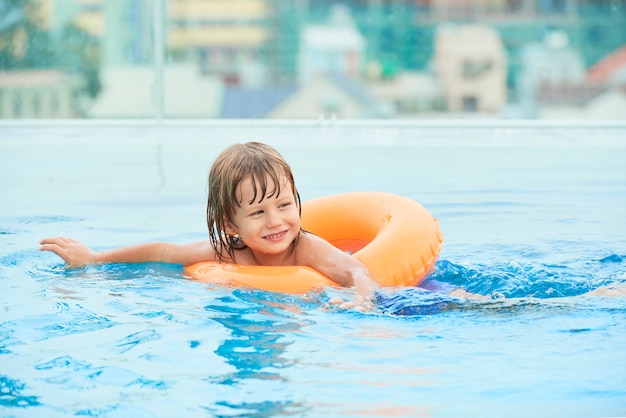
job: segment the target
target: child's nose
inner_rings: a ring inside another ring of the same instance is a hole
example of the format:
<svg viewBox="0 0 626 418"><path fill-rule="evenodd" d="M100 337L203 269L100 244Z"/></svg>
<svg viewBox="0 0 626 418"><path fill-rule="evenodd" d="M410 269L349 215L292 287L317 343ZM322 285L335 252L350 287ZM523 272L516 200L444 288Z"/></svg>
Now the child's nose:
<svg viewBox="0 0 626 418"><path fill-rule="evenodd" d="M280 225L282 221L280 215L277 211L269 211L266 219L266 223L268 227L273 227L278 226Z"/></svg>

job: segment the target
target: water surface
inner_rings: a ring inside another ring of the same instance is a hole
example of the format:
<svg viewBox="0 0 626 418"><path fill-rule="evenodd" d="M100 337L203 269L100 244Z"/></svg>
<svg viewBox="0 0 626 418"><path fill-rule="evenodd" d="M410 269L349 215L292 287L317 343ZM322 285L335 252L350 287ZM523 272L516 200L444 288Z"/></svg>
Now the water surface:
<svg viewBox="0 0 626 418"><path fill-rule="evenodd" d="M585 296L596 287L626 282L626 152L626 129L508 128L482 128L399 126L181 126L0 125L0 294L0 411L2 416L282 416L560 416L577 417L626 415L626 298ZM183 279L181 267L155 264L97 266L67 271L56 256L36 251L39 238L66 234L99 249L151 240L183 242L205 238L206 177L212 160L229 143L262 140L276 146L292 165L303 200L336 193L371 190L398 193L423 203L439 220L445 238L435 278L489 297L486 301L470 301L408 288L381 291L376 312L364 314L330 309L328 299L344 290L331 290L302 297L249 290L216 288Z"/></svg>

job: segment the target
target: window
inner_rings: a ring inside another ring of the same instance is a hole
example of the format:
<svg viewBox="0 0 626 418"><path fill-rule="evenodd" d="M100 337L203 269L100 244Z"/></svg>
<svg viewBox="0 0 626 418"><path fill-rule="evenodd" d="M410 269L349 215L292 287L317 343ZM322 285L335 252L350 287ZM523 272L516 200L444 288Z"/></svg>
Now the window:
<svg viewBox="0 0 626 418"><path fill-rule="evenodd" d="M32 114L33 117L39 117L41 114L41 106L40 93L37 91L33 91L32 94L31 98Z"/></svg>
<svg viewBox="0 0 626 418"><path fill-rule="evenodd" d="M466 96L464 97L463 98L463 111L472 112L476 112L478 109L478 100L476 97L472 96Z"/></svg>
<svg viewBox="0 0 626 418"><path fill-rule="evenodd" d="M463 74L463 78L468 79L474 79L478 78L491 71L493 67L493 62L489 60L478 61L470 60L464 60L462 70Z"/></svg>
<svg viewBox="0 0 626 418"><path fill-rule="evenodd" d="M18 118L22 117L23 101L21 93L17 92L14 94L13 101L13 117Z"/></svg>

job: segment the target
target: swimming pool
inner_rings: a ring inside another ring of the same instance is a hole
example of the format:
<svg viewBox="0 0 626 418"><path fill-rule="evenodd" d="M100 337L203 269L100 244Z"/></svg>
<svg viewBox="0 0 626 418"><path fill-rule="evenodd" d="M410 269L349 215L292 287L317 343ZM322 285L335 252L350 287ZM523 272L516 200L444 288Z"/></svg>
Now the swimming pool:
<svg viewBox="0 0 626 418"><path fill-rule="evenodd" d="M517 126L341 124L335 126L296 124L120 124L40 124L0 124L0 170L2 186L0 213L0 411L3 416L281 416L562 416L626 416L626 298L583 296L601 285L626 282L626 128ZM445 238L435 278L493 297L488 301L467 301L410 289L382 293L377 312L365 314L328 309L325 302L336 290L304 298L256 291L213 288L181 278L182 268L159 264L115 265L66 270L54 255L37 251L39 238L60 234L72 236L98 249L156 239L181 242L205 238L204 208L208 167L219 151L232 142L262 140L276 146L292 165L303 200L335 193L371 190L400 193L424 204L439 220Z"/></svg>

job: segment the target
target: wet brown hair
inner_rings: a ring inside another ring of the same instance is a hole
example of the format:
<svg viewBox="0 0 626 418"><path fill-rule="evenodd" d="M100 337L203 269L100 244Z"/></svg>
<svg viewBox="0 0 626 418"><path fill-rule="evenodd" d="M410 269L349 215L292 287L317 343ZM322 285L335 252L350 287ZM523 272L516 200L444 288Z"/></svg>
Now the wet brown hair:
<svg viewBox="0 0 626 418"><path fill-rule="evenodd" d="M207 207L206 211L210 242L216 253L218 260L222 261L227 257L234 261L235 250L245 248L245 244L236 237L226 234L225 230L228 223L233 224L236 208L242 206L238 194L239 186L244 179L250 178L254 192L252 203L256 201L260 202L267 197L277 196L281 190L281 176L285 176L292 188L294 197L300 214L301 214L301 204L291 168L279 152L269 145L257 142L249 142L244 144L235 144L227 148L219 154L212 166L209 174Z"/></svg>

